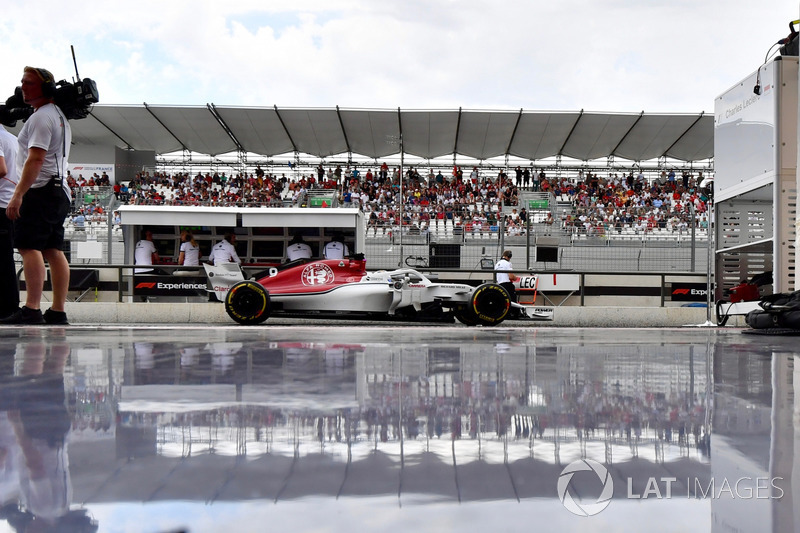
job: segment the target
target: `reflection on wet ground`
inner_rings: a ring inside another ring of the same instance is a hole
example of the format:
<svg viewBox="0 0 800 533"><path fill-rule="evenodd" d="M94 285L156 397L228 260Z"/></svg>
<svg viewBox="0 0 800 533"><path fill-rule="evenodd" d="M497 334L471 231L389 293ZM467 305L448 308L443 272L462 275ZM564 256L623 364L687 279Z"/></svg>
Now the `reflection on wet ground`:
<svg viewBox="0 0 800 533"><path fill-rule="evenodd" d="M235 328L32 328L0 332L0 531L255 531L436 530L572 531L679 531L797 531L795 473L794 339L744 336L735 330L660 330L396 328L358 326L330 328L287 327Z"/></svg>

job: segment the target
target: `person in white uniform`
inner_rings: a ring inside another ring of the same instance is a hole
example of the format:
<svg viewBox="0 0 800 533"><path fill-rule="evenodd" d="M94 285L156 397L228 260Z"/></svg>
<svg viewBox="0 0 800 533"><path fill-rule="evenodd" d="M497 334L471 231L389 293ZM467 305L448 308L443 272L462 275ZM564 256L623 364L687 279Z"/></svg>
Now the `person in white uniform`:
<svg viewBox="0 0 800 533"><path fill-rule="evenodd" d="M512 272L513 268L511 261L512 253L510 250L505 250L503 253L501 258L495 266L497 283L507 291L510 297L512 302L516 302L516 292L514 282L520 279Z"/></svg>
<svg viewBox="0 0 800 533"><path fill-rule="evenodd" d="M327 259L342 259L350 255L348 246L344 242L344 238L342 232L335 232L332 237L332 240L325 245L324 250L324 257Z"/></svg>
<svg viewBox="0 0 800 533"><path fill-rule="evenodd" d="M302 235L296 234L291 241L286 251L288 261L293 261L299 259L310 259L312 256L312 249L303 239Z"/></svg>
<svg viewBox="0 0 800 533"><path fill-rule="evenodd" d="M200 266L200 248L193 235L189 232L185 232L182 244L181 245L179 253L179 264L186 266Z"/></svg>
<svg viewBox="0 0 800 533"><path fill-rule="evenodd" d="M134 265L147 265L151 266L160 260L157 250L153 242L153 236L151 231L143 229L141 238L136 244L134 254ZM136 268L134 273L155 273L154 268Z"/></svg>
<svg viewBox="0 0 800 533"><path fill-rule="evenodd" d="M236 238L234 234L230 232L225 234L223 240L213 246L209 257L209 261L216 266L226 263L235 263L241 265L242 262L237 253L235 247Z"/></svg>

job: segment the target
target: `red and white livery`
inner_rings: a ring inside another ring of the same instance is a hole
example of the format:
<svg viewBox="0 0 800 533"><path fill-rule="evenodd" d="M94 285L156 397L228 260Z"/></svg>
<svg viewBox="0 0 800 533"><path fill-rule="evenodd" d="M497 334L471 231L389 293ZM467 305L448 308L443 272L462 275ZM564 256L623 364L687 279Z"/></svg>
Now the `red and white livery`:
<svg viewBox="0 0 800 533"><path fill-rule="evenodd" d="M497 283L485 283L476 287L467 284L435 282L417 270L406 268L389 271L367 272L364 258L309 261L301 260L267 270L250 280L245 280L238 265L205 266L210 288L225 305L226 313L239 324L259 324L273 314L297 314L322 313L396 316L406 318L421 318L452 315L464 324L492 326L499 324L517 309L525 317L552 320L552 312L512 302L507 292Z"/></svg>

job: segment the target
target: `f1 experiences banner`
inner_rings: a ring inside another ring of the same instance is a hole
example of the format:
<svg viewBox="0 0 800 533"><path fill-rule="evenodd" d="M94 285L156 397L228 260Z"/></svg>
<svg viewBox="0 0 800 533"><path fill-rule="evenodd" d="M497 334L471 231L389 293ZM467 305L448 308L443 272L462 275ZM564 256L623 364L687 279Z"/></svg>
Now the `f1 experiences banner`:
<svg viewBox="0 0 800 533"><path fill-rule="evenodd" d="M147 275L147 276L134 276L134 290L133 292L135 296L191 296L206 295L207 284L207 280L205 276L169 276Z"/></svg>
<svg viewBox="0 0 800 533"><path fill-rule="evenodd" d="M706 302L707 298L707 285L702 283L672 283L670 291L671 299L673 301L700 302Z"/></svg>

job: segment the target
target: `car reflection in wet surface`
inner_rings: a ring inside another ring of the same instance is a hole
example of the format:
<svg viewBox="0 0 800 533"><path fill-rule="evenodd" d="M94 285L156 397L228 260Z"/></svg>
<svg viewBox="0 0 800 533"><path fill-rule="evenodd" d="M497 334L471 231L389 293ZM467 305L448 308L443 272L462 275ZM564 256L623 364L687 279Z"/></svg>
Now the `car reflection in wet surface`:
<svg viewBox="0 0 800 533"><path fill-rule="evenodd" d="M172 328L29 328L0 330L0 531L353 531L488 531L797 531L795 473L794 338L743 335L737 330L672 330L352 327Z"/></svg>

